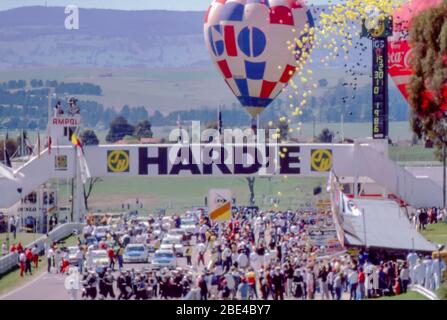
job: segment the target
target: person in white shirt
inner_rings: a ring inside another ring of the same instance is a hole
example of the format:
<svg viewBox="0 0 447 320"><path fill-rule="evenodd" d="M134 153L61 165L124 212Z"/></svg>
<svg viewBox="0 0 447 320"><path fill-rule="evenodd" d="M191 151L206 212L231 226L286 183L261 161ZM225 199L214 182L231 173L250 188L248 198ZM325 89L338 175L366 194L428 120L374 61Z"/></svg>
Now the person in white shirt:
<svg viewBox="0 0 447 320"><path fill-rule="evenodd" d="M227 273L230 268L232 263L232 258L231 260L232 253L231 249L227 246L226 246L222 253L223 264L225 269L225 273L226 271Z"/></svg>
<svg viewBox="0 0 447 320"><path fill-rule="evenodd" d="M247 256L244 252L240 252L237 258L238 265L240 269L241 268L244 269L248 267L248 260Z"/></svg>
<svg viewBox="0 0 447 320"><path fill-rule="evenodd" d="M414 272L414 268L417 262L418 258L417 254L414 252L410 252L407 256L407 262L409 267L410 273L410 278L412 283L415 284L416 282L415 274Z"/></svg>
<svg viewBox="0 0 447 320"><path fill-rule="evenodd" d="M366 297L371 298L373 295L373 279L374 269L374 265L368 261L367 260L364 267L365 273L365 289Z"/></svg>
<svg viewBox="0 0 447 320"><path fill-rule="evenodd" d="M65 281L65 286L67 290L70 297L70 300L77 300L78 296L79 286L79 274L77 269L72 267L69 270L69 274Z"/></svg>
<svg viewBox="0 0 447 320"><path fill-rule="evenodd" d="M446 267L444 262L441 258L441 260L437 259L434 259L432 265L434 285L435 290L437 290L440 286L440 282L442 274Z"/></svg>
<svg viewBox="0 0 447 320"><path fill-rule="evenodd" d="M404 264L400 272L400 278L402 285L402 293L406 293L407 291L407 287L410 280L410 273L406 262Z"/></svg>
<svg viewBox="0 0 447 320"><path fill-rule="evenodd" d="M51 273L51 267L53 263L54 256L54 254L55 256L54 251L52 247L49 247L47 254L47 260L48 264L47 269L48 273Z"/></svg>
<svg viewBox="0 0 447 320"><path fill-rule="evenodd" d="M255 265L258 260L258 254L256 253L256 249L257 248L253 247L252 252L251 251L249 259L250 265L251 267L255 266Z"/></svg>
<svg viewBox="0 0 447 320"><path fill-rule="evenodd" d="M199 230L200 235L201 239L202 242L206 242L206 232L208 228L205 224L201 226Z"/></svg>
<svg viewBox="0 0 447 320"><path fill-rule="evenodd" d="M271 255L270 250L267 249L269 248L266 248L264 256L264 265L269 265L270 263Z"/></svg>
<svg viewBox="0 0 447 320"><path fill-rule="evenodd" d="M416 264L413 269L415 279L414 284L418 284L423 285L426 272L425 271L425 266L420 259L418 259Z"/></svg>
<svg viewBox="0 0 447 320"><path fill-rule="evenodd" d="M199 243L197 247L198 247L198 260L197 265L199 266L201 262L204 266L205 264L205 255L206 247L204 243L202 242L200 243Z"/></svg>
<svg viewBox="0 0 447 320"><path fill-rule="evenodd" d="M81 248L78 248L76 252L76 258L78 265L78 269L79 273L82 273L82 271L84 260L84 254Z"/></svg>
<svg viewBox="0 0 447 320"><path fill-rule="evenodd" d="M376 294L378 292L379 288L379 275L380 269L374 266L373 267L372 281L373 293Z"/></svg>
<svg viewBox="0 0 447 320"><path fill-rule="evenodd" d="M424 285L427 289L431 290L434 288L433 279L433 274L432 261L430 257L428 255L425 260L424 258L423 264L425 265L425 274Z"/></svg>
<svg viewBox="0 0 447 320"><path fill-rule="evenodd" d="M356 300L357 298L357 294L358 278L358 274L356 270L351 269L348 273L348 281L350 289L350 300Z"/></svg>
<svg viewBox="0 0 447 320"><path fill-rule="evenodd" d="M2 243L1 252L2 250L1 255L3 256L7 254L8 252L8 250L5 242Z"/></svg>

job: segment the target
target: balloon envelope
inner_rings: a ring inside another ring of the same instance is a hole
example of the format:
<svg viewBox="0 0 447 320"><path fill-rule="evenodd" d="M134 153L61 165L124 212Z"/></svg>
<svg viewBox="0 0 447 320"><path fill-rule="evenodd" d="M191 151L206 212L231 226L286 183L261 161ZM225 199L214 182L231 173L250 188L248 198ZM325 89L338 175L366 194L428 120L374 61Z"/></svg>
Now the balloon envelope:
<svg viewBox="0 0 447 320"><path fill-rule="evenodd" d="M408 42L408 37L412 19L427 9L434 7L442 3L444 0L413 0L401 6L393 15L393 36L388 38L388 48L389 56L388 65L389 73L399 90L407 101L409 96L406 88L413 73L410 63L411 61L411 48Z"/></svg>
<svg viewBox="0 0 447 320"><path fill-rule="evenodd" d="M214 63L224 78L226 83L240 102L253 117L260 113L279 95L298 69L296 62L311 50L312 38L309 33L309 29L315 25L310 12L301 1L293 0L214 0L206 13L204 28L205 42ZM295 50L289 48L295 37L300 40L295 45Z"/></svg>

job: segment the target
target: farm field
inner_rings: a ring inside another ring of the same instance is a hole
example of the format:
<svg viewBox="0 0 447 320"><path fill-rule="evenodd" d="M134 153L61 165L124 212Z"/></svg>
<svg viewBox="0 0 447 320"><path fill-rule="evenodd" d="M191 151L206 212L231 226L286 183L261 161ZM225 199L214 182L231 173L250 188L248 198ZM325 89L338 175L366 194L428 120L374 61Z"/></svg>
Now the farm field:
<svg viewBox="0 0 447 320"><path fill-rule="evenodd" d="M90 211L100 210L105 211L122 211L122 204L127 210L127 204L134 209L137 197L143 205L143 212L154 213L159 208L163 208L172 213L185 210L196 205L204 205L208 190L212 188L220 188L231 189L238 205L247 205L249 200L249 191L246 179L242 177L209 177L205 178L185 177L174 178L162 177L148 178L144 177L124 178L105 177L95 186L89 201ZM272 197L280 201L277 208L284 210L291 208L309 207L313 200L325 198L324 194L314 198L313 189L319 185L325 190L325 179L307 178L296 179L280 177L272 178L257 178L255 186L256 204L265 209L275 208L271 201ZM52 182L59 186L61 206L68 205L68 196L69 189L64 181Z"/></svg>

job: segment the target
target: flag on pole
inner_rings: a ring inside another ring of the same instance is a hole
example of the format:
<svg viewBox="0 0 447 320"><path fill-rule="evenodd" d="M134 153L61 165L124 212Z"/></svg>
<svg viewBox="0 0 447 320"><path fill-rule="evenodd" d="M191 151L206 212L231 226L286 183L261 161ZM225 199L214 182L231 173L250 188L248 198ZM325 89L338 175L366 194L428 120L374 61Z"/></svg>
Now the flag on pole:
<svg viewBox="0 0 447 320"><path fill-rule="evenodd" d="M177 118L177 125L179 132L178 142L183 142L182 131L182 126L181 122L180 113L178 113Z"/></svg>
<svg viewBox="0 0 447 320"><path fill-rule="evenodd" d="M40 131L38 131L37 140L37 153L39 158L40 158L41 148L40 133Z"/></svg>
<svg viewBox="0 0 447 320"><path fill-rule="evenodd" d="M48 149L49 155L51 155L51 151L52 141L50 134L48 137Z"/></svg>
<svg viewBox="0 0 447 320"><path fill-rule="evenodd" d="M84 153L83 146L80 139L77 137L76 133L73 133L71 136L71 141L74 146L79 147L82 151L82 153Z"/></svg>
<svg viewBox="0 0 447 320"><path fill-rule="evenodd" d="M10 168L12 168L12 165L8 151L6 147L6 142L4 146L5 158L5 165Z"/></svg>
<svg viewBox="0 0 447 320"><path fill-rule="evenodd" d="M210 219L214 221L219 222L227 221L231 220L232 194L231 190L227 189L210 189L208 195L208 205L210 213L209 214Z"/></svg>
<svg viewBox="0 0 447 320"><path fill-rule="evenodd" d="M83 184L85 184L90 177L91 179L91 174L84 154L81 148L77 148L77 154L79 161L81 177Z"/></svg>
<svg viewBox="0 0 447 320"><path fill-rule="evenodd" d="M9 153L7 149L7 143L8 132L5 139L3 142L3 159L4 165L10 168L12 168L12 166Z"/></svg>
<svg viewBox="0 0 447 320"><path fill-rule="evenodd" d="M231 218L231 202L225 202L222 206L210 212L209 217L214 221L229 221Z"/></svg>

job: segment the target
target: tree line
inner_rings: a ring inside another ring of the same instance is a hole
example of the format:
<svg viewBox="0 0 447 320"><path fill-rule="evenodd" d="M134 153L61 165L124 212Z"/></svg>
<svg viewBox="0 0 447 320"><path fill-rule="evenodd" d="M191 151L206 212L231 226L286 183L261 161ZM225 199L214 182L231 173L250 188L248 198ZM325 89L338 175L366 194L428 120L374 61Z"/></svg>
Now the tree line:
<svg viewBox="0 0 447 320"><path fill-rule="evenodd" d="M33 89L44 88L54 88L56 93L61 94L72 94L95 95L102 95L102 90L101 86L90 83L83 83L77 82L71 83L59 82L56 80L49 80L33 79L29 82L29 86ZM25 80L10 80L0 84L0 90L7 90L28 89L28 82ZM42 92L48 95L48 90L40 91L33 91L32 89L31 93L35 94L39 92Z"/></svg>
<svg viewBox="0 0 447 320"><path fill-rule="evenodd" d="M48 90L47 86L56 88L56 93L60 94L79 95L85 94L94 95L102 94L102 87L88 83L66 83L53 80L45 80L33 79L30 83L32 89L23 89L28 86L26 80L12 80L0 84L0 128L7 129L45 129L48 117ZM369 84L354 90L341 81L332 88L327 88L324 95L310 97L299 118L293 118L301 122L340 122L343 114L344 122L371 122L371 88ZM139 106L131 107L126 105L119 111L112 107L108 107L94 101L84 100L78 101L86 128L107 129L112 121L119 116L124 117L131 125L135 125L142 119L147 119L155 126L175 126L178 120L187 121L197 120L206 123L217 119L217 106L207 106L186 110L163 113L158 109L150 116L145 106ZM222 116L226 126L245 126L250 123L250 115L235 101L230 105L224 105L222 109ZM291 111L289 103L298 104L300 101L277 98L261 115L260 121L264 122L284 116L290 116ZM398 91L390 87L390 121L407 121L409 112L407 104ZM20 88L15 91L11 88Z"/></svg>

